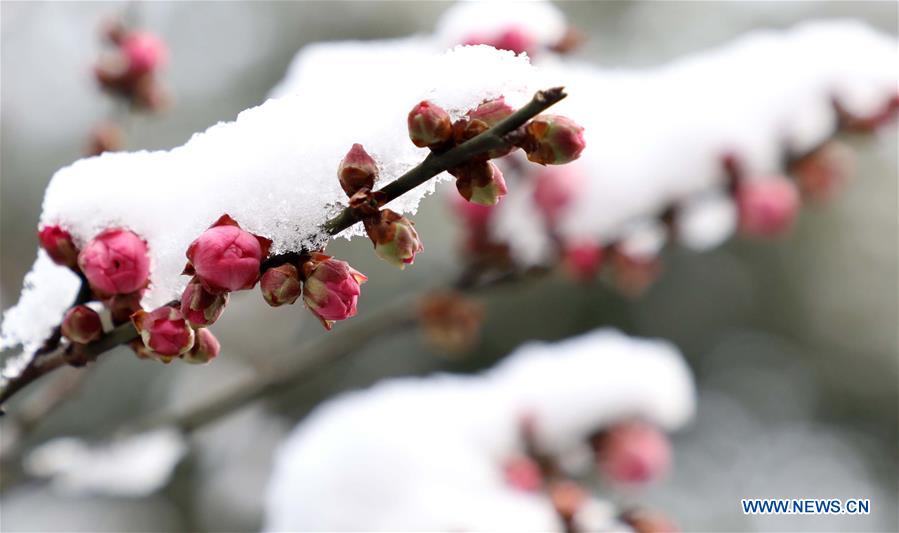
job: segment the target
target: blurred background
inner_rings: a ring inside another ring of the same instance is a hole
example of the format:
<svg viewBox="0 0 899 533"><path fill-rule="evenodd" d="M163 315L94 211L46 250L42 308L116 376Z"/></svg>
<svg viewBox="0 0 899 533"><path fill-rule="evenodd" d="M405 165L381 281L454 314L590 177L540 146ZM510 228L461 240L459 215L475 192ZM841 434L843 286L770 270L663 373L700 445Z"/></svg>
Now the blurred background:
<svg viewBox="0 0 899 533"><path fill-rule="evenodd" d="M684 352L696 374L701 399L695 424L675 436L674 468L666 480L645 492L611 495L617 500L648 502L672 516L686 530L897 530L899 422L897 312L897 138L895 124L881 135L853 144L859 155L857 178L829 205L804 209L790 238L762 243L735 240L703 255L674 246L665 252L665 275L641 298L629 301L599 282L584 286L553 275L487 296L482 339L469 354L448 356L427 344L417 328L374 341L345 361L271 400L253 405L194 434L192 449L165 490L143 499L61 495L37 480L4 487L0 525L4 531L250 531L260 526L262 493L269 471L272 450L291 427L321 399L391 376L480 370L528 339L559 339L608 324L633 335L668 338ZM162 76L173 97L173 107L160 115L130 117L126 149L164 149L183 144L192 134L264 101L299 47L313 41L401 36L430 30L448 4L437 2L153 2L129 7L139 26L161 35L171 51L170 65ZM116 112L114 102L96 88L91 69L102 47L98 30L104 18L126 10L126 3L7 3L2 3L2 93L0 298L3 310L14 304L37 247L35 232L44 188L55 170L80 158L93 125ZM125 349L101 359L78 392L27 436L26 447L58 435L101 435L147 413L188 406L280 360L303 358L296 345L325 333L301 305L271 310L256 293L235 295L229 311L213 329L223 344L222 356L206 367L138 361ZM588 37L578 56L608 67L646 67L720 44L756 27L784 27L809 18L855 17L895 36L898 27L896 2L648 2L560 2L560 7ZM461 267L453 216L440 194L426 200L415 220L427 250L403 273L376 259L367 241L335 241L328 249L369 276L359 307L361 316L407 294L453 279ZM810 497L871 498L873 511L868 517L746 517L738 508L741 497ZM121 176L121 185L139 195L142 185Z"/></svg>

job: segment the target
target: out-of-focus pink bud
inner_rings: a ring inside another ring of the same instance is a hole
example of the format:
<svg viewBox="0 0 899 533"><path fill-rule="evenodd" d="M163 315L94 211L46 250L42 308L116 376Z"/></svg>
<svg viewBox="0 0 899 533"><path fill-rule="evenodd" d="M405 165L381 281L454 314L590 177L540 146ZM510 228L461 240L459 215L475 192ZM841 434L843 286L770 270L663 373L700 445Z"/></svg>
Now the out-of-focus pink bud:
<svg viewBox="0 0 899 533"><path fill-rule="evenodd" d="M95 340L99 339L103 332L102 324L99 314L89 307L82 305L78 305L69 309L64 316L61 326L61 332L63 336L76 343L82 344L86 344Z"/></svg>
<svg viewBox="0 0 899 533"><path fill-rule="evenodd" d="M185 270L185 274L195 274L199 279L207 291L218 294L222 292L251 289L260 277L259 269L262 261L268 254L270 241L252 234L244 230L228 215L223 215L214 225L202 233L187 249L188 266Z"/></svg>
<svg viewBox="0 0 899 533"><path fill-rule="evenodd" d="M298 270L294 265L287 263L267 269L263 275L260 282L260 286L264 299L270 306L275 307L287 304L293 304L302 293L302 286Z"/></svg>
<svg viewBox="0 0 899 533"><path fill-rule="evenodd" d="M303 265L305 280L303 291L304 301L308 308L322 323L326 329L330 330L335 321L342 320L355 316L357 309L357 301L361 291L360 285L368 280L366 276L352 268L346 262L334 259L324 254L313 254L312 259Z"/></svg>
<svg viewBox="0 0 899 533"><path fill-rule="evenodd" d="M855 154L849 146L839 141L830 141L817 150L798 161L791 167L791 173L795 176L803 199L807 199L816 202L825 202L831 200L854 174L855 166Z"/></svg>
<svg viewBox="0 0 899 533"><path fill-rule="evenodd" d="M530 56L536 50L537 46L536 40L530 33L519 27L518 26L507 28L496 34L490 37L476 35L472 35L465 39L462 44L469 45L476 45L480 44L492 46L497 49L502 50L508 50L518 54L527 52Z"/></svg>
<svg viewBox="0 0 899 533"><path fill-rule="evenodd" d="M120 127L114 123L110 122L103 122L95 127L91 132L85 152L86 155L91 156L99 155L105 152L111 152L121 150L123 146L124 133Z"/></svg>
<svg viewBox="0 0 899 533"><path fill-rule="evenodd" d="M113 323L118 324L128 321L133 313L141 309L140 302L144 293L143 289L132 293L116 294L104 299L104 305L109 309Z"/></svg>
<svg viewBox="0 0 899 533"><path fill-rule="evenodd" d="M149 273L149 260L146 243L133 232L121 229L110 229L101 233L85 246L78 256L78 264L93 289L106 295L123 294L139 291L147 285Z"/></svg>
<svg viewBox="0 0 899 533"><path fill-rule="evenodd" d="M456 186L462 197L473 203L486 206L494 206L508 192L502 172L495 164L489 161L473 162L467 165L455 168L451 172L457 177Z"/></svg>
<svg viewBox="0 0 899 533"><path fill-rule="evenodd" d="M194 332L182 315L179 309L169 306L164 306L149 312L140 310L133 314L131 318L135 327L140 334L145 346L154 352L162 356L178 356L190 350L194 343Z"/></svg>
<svg viewBox="0 0 899 533"><path fill-rule="evenodd" d="M365 221L365 228L374 245L376 254L389 263L402 269L408 264L412 264L417 254L423 251L423 245L411 220L388 209L382 209L378 218L372 218Z"/></svg>
<svg viewBox="0 0 899 533"><path fill-rule="evenodd" d="M194 277L188 284L182 295L180 309L182 315L194 328L205 327L211 325L220 318L230 298L229 293L212 293L206 290L198 278Z"/></svg>
<svg viewBox="0 0 899 533"><path fill-rule="evenodd" d="M126 60L129 75L135 77L144 75L155 71L165 64L167 60L167 50L163 41L154 34L143 31L137 31L126 34L121 43L121 50Z"/></svg>
<svg viewBox="0 0 899 533"><path fill-rule="evenodd" d="M634 533L678 533L680 530L674 522L668 517L658 512L645 509L637 509L624 512L620 518L626 524L633 528Z"/></svg>
<svg viewBox="0 0 899 533"><path fill-rule="evenodd" d="M452 137L453 131L452 123L449 114L437 105L427 101L422 101L412 109L408 116L408 127L410 139L417 147L430 147L437 146L447 141Z"/></svg>
<svg viewBox="0 0 899 533"><path fill-rule="evenodd" d="M377 164L373 158L366 152L362 145L357 143L353 145L349 151L344 157L340 163L338 169L338 176L341 186L348 196L351 196L363 188L373 189L375 180L378 175L378 169Z"/></svg>
<svg viewBox="0 0 899 533"><path fill-rule="evenodd" d="M206 328L196 329L194 345L190 350L182 355L182 359L186 362L192 364L205 364L217 357L220 351L220 344L216 337Z"/></svg>
<svg viewBox="0 0 899 533"><path fill-rule="evenodd" d="M661 260L656 256L636 256L627 254L616 248L612 248L610 256L614 285L617 290L626 297L635 298L643 295L661 275L662 269Z"/></svg>
<svg viewBox="0 0 899 533"><path fill-rule="evenodd" d="M567 480L563 480L552 483L549 488L549 496L554 508L559 516L567 521L571 521L580 508L589 499L586 491L579 485L573 481Z"/></svg>
<svg viewBox="0 0 899 533"><path fill-rule="evenodd" d="M790 230L798 214L800 203L799 193L795 184L786 178L778 177L772 179L752 180L742 180L736 189L736 200L739 216L739 222L742 232L748 235L763 237L772 237L784 234Z"/></svg>
<svg viewBox="0 0 899 533"><path fill-rule="evenodd" d="M422 297L419 309L419 319L422 330L430 344L446 353L459 353L469 350L477 343L484 316L484 306L480 303L467 298L457 292L436 292Z"/></svg>
<svg viewBox="0 0 899 533"><path fill-rule="evenodd" d="M513 114L514 109L505 103L504 97L501 97L483 102L474 109L467 113L468 118L481 121L491 127Z"/></svg>
<svg viewBox="0 0 899 533"><path fill-rule="evenodd" d="M575 168L570 166L564 167L550 167L542 169L534 177L535 181L533 196L534 202L550 226L555 226L564 211L578 195L582 194L586 181L582 173Z"/></svg>
<svg viewBox="0 0 899 533"><path fill-rule="evenodd" d="M600 434L593 441L597 462L601 470L614 481L624 483L645 483L656 479L668 470L671 459L671 448L667 436L656 428L646 423L634 421L616 424Z"/></svg>
<svg viewBox="0 0 899 533"><path fill-rule="evenodd" d="M566 270L573 279L580 281L588 281L594 279L599 272L602 265L604 253L603 247L593 242L587 240L566 244L563 249L563 264Z"/></svg>
<svg viewBox="0 0 899 533"><path fill-rule="evenodd" d="M507 484L515 489L527 492L535 492L541 490L543 483L543 478L539 467L535 461L530 458L525 456L511 458L504 463L503 468L504 477Z"/></svg>
<svg viewBox="0 0 899 533"><path fill-rule="evenodd" d="M558 165L565 164L577 159L585 147L584 128L567 117L556 115L538 115L525 126L526 136L520 145L525 151L529 160L536 163L546 165Z"/></svg>
<svg viewBox="0 0 899 533"><path fill-rule="evenodd" d="M78 262L78 250L70 233L57 225L43 227L38 234L40 245L46 251L48 255L55 263L72 268L77 268Z"/></svg>

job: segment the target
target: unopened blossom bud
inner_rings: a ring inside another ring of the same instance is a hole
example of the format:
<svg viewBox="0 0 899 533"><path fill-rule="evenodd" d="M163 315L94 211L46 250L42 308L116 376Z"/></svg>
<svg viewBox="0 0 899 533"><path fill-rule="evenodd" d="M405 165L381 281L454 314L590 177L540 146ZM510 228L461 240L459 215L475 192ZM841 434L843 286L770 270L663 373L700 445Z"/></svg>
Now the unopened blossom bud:
<svg viewBox="0 0 899 533"><path fill-rule="evenodd" d="M543 169L535 175L534 180L533 200L536 206L550 226L556 226L566 208L579 196L583 194L583 190L587 181L583 174L575 167L570 166L562 167L548 167Z"/></svg>
<svg viewBox="0 0 899 533"><path fill-rule="evenodd" d="M803 199L807 199L816 202L825 202L832 199L852 176L855 168L855 154L849 146L837 141L831 141L795 163L791 168L791 172L796 179Z"/></svg>
<svg viewBox="0 0 899 533"><path fill-rule="evenodd" d="M772 179L756 180L743 180L736 189L736 200L738 211L740 228L742 232L748 235L763 237L774 237L788 232L797 218L800 202L799 193L795 184L786 178L777 177Z"/></svg>
<svg viewBox="0 0 899 533"><path fill-rule="evenodd" d="M563 480L552 483L549 488L549 494L552 504L558 515L567 521L571 521L579 510L589 499L586 491L579 485L573 481L567 480Z"/></svg>
<svg viewBox="0 0 899 533"><path fill-rule="evenodd" d="M144 290L140 290L135 292L113 295L103 300L104 304L109 310L113 323L118 324L128 321L133 313L142 308L140 305Z"/></svg>
<svg viewBox="0 0 899 533"><path fill-rule="evenodd" d="M375 180L378 175L378 167L376 162L365 150L362 145L357 143L353 145L349 151L344 157L340 163L338 169L338 177L341 186L348 196L351 196L363 188L373 189Z"/></svg>
<svg viewBox="0 0 899 533"><path fill-rule="evenodd" d="M495 205L508 192L502 172L495 164L489 161L473 162L467 165L452 170L457 179L456 184L461 196L472 203L487 206Z"/></svg>
<svg viewBox="0 0 899 533"><path fill-rule="evenodd" d="M503 468L504 479L507 485L518 490L528 492L535 492L541 489L543 482L543 477L539 467L533 459L525 456L521 456L511 458L504 463Z"/></svg>
<svg viewBox="0 0 899 533"><path fill-rule="evenodd" d="M580 281L588 281L595 278L599 271L603 262L604 250L602 246L590 241L585 240L564 245L563 250L563 264L566 271L573 279Z"/></svg>
<svg viewBox="0 0 899 533"><path fill-rule="evenodd" d="M656 256L642 256L625 253L616 248L612 248L610 256L614 286L620 293L627 297L635 298L643 295L661 275L662 269L661 260Z"/></svg>
<svg viewBox="0 0 899 533"><path fill-rule="evenodd" d="M407 118L410 139L417 147L431 147L439 145L449 140L453 132L452 122L448 113L440 107L428 101L422 101L412 109Z"/></svg>
<svg viewBox="0 0 899 533"><path fill-rule="evenodd" d="M420 324L427 340L433 345L444 352L455 353L463 352L472 348L478 340L484 317L484 308L482 304L467 298L460 294L453 292L437 292L423 297L419 309L419 316Z"/></svg>
<svg viewBox="0 0 899 533"><path fill-rule="evenodd" d="M78 256L78 264L93 289L107 295L132 293L144 288L147 284L149 275L149 257L146 243L133 232L122 229L110 229L101 233L85 246Z"/></svg>
<svg viewBox="0 0 899 533"><path fill-rule="evenodd" d="M167 59L167 50L163 41L154 34L143 31L127 33L121 41L121 50L126 60L128 73L132 77L141 76L152 72L163 66Z"/></svg>
<svg viewBox="0 0 899 533"><path fill-rule="evenodd" d="M633 529L634 533L678 533L680 530L674 522L666 516L658 512L645 509L638 509L625 512L620 517L621 521L628 525Z"/></svg>
<svg viewBox="0 0 899 533"><path fill-rule="evenodd" d="M302 286L298 270L293 264L286 263L281 265L267 269L260 280L260 286L264 299L270 306L275 307L287 304L293 304L302 293Z"/></svg>
<svg viewBox="0 0 899 533"><path fill-rule="evenodd" d="M304 302L313 314L321 321L325 328L330 330L334 322L355 316L357 309L357 301L361 291L360 285L368 280L366 276L352 268L346 262L334 259L324 254L314 254L311 260L305 263L303 267L305 278L303 289Z"/></svg>
<svg viewBox="0 0 899 533"><path fill-rule="evenodd" d="M190 350L182 355L182 359L186 362L192 364L204 364L209 362L216 357L217 357L220 351L220 343L210 330L205 328L196 329L194 345Z"/></svg>
<svg viewBox="0 0 899 533"><path fill-rule="evenodd" d="M86 155L91 156L99 155L106 152L111 152L121 150L123 146L124 133L120 127L114 123L110 122L103 122L97 126L91 131L85 151Z"/></svg>
<svg viewBox="0 0 899 533"><path fill-rule="evenodd" d="M76 268L78 261L78 250L74 243L72 236L69 232L56 225L42 227L38 234L40 245L55 263L72 268Z"/></svg>
<svg viewBox="0 0 899 533"><path fill-rule="evenodd" d="M61 326L61 332L63 336L76 343L82 344L86 344L95 340L99 339L103 332L102 324L99 314L89 307L82 305L78 305L69 309L64 316Z"/></svg>
<svg viewBox="0 0 899 533"><path fill-rule="evenodd" d="M159 361L165 364L168 364L177 357L175 356L163 356L146 347L141 339L136 339L136 340L129 342L128 345L134 352L138 359L146 359Z"/></svg>
<svg viewBox="0 0 899 533"><path fill-rule="evenodd" d="M495 35L488 37L473 35L463 40L462 44L469 45L475 45L479 44L488 45L500 50L509 50L516 54L527 53L530 55L537 47L537 41L531 33L522 28L515 26L503 30Z"/></svg>
<svg viewBox="0 0 899 533"><path fill-rule="evenodd" d="M198 278L194 277L188 284L183 293L180 304L180 310L183 316L193 328L206 327L211 325L220 318L230 298L229 293L213 293L206 290Z"/></svg>
<svg viewBox="0 0 899 533"><path fill-rule="evenodd" d="M150 312L141 310L132 315L132 322L139 333L145 346L154 352L162 356L178 356L190 350L194 343L194 331L183 317L179 309L169 306L163 306Z"/></svg>
<svg viewBox="0 0 899 533"><path fill-rule="evenodd" d="M245 231L228 215L223 215L213 226L202 233L189 247L186 255L190 263L184 273L196 275L207 291L214 293L250 289L254 286L258 279L261 262L268 253L269 241Z"/></svg>
<svg viewBox="0 0 899 533"><path fill-rule="evenodd" d="M525 151L529 160L536 163L546 165L558 165L565 164L577 159L585 147L584 128L567 117L556 115L538 115L525 126L525 138L520 145Z"/></svg>
<svg viewBox="0 0 899 533"><path fill-rule="evenodd" d="M513 114L514 109L505 103L505 98L501 97L483 102L474 109L467 113L467 117L471 119L479 120L491 127Z"/></svg>
<svg viewBox="0 0 899 533"><path fill-rule="evenodd" d="M668 469L671 459L671 447L667 436L654 426L641 422L634 421L617 424L595 437L593 443L596 454L597 463L601 470L614 481L622 483L645 483L658 478Z"/></svg>
<svg viewBox="0 0 899 533"><path fill-rule="evenodd" d="M416 255L423 251L423 245L411 220L388 209L382 209L379 216L365 221L365 228L374 245L376 254L389 263L402 269L408 264L412 264Z"/></svg>

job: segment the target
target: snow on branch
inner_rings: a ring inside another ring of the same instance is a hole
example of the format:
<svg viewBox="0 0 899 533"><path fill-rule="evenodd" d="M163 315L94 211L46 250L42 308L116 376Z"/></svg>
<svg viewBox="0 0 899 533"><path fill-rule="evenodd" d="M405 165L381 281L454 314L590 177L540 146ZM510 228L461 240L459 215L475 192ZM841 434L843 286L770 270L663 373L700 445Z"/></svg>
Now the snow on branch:
<svg viewBox="0 0 899 533"><path fill-rule="evenodd" d="M695 402L692 376L678 351L665 341L634 339L612 330L599 330L563 342L526 344L489 372L473 376L442 375L388 380L364 391L345 394L320 406L294 430L277 455L267 497L267 530L325 529L482 530L561 530L556 488L571 494L571 485L561 480L564 475L582 473L596 460L613 482L647 481L668 463L667 446L649 427L675 431L692 417ZM611 527L617 518L614 512L600 513L607 523L589 525L588 530ZM533 458L544 464L557 459L559 471L535 471ZM596 501L585 499L581 511L597 511ZM617 453L622 447L629 450L627 459ZM527 457L539 450L540 457Z"/></svg>

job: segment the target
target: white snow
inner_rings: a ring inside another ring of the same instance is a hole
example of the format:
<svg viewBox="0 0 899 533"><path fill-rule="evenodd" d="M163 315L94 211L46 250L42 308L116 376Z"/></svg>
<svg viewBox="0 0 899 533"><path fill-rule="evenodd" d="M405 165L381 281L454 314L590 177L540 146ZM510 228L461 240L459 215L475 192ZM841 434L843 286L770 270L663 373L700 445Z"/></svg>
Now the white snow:
<svg viewBox="0 0 899 533"><path fill-rule="evenodd" d="M544 496L515 491L503 484L502 459L523 452L520 432L522 416L534 417L538 445L563 460L590 454L585 439L594 431L623 418L640 417L673 431L688 421L693 414L695 401L692 377L679 352L668 342L630 338L613 330L600 330L562 342L525 344L492 370L476 376L439 376L387 380L365 391L344 394L320 406L294 430L278 452L267 495L266 530L484 530L555 531L562 527ZM589 521L603 517L602 507L593 506Z"/></svg>
<svg viewBox="0 0 899 533"><path fill-rule="evenodd" d="M146 496L161 488L167 482L175 467L187 450L187 445L180 433L170 427L154 431L131 436L99 445L92 445L74 437L57 438L46 443L33 450L26 458L24 464L26 470L30 475L50 479L54 488L67 493L80 494L98 494L135 497Z"/></svg>

